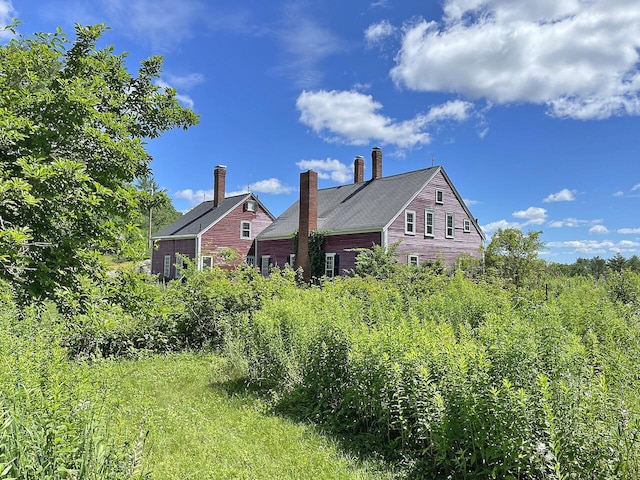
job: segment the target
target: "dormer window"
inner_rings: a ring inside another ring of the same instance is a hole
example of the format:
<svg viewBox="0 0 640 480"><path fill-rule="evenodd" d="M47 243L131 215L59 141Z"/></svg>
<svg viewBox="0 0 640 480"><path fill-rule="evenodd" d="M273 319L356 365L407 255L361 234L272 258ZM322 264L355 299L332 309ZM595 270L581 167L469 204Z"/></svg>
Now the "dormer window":
<svg viewBox="0 0 640 480"><path fill-rule="evenodd" d="M435 200L436 204L443 204L444 200L444 194L443 190L436 190L435 193Z"/></svg>
<svg viewBox="0 0 640 480"><path fill-rule="evenodd" d="M248 212L256 212L256 204L255 200L249 200L245 202L244 206L244 210Z"/></svg>

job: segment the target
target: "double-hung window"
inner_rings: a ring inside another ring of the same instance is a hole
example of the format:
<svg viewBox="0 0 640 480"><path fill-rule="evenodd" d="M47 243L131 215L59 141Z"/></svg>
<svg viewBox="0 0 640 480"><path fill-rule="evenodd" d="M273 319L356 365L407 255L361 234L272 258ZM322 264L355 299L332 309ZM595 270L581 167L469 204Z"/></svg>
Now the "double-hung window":
<svg viewBox="0 0 640 480"><path fill-rule="evenodd" d="M464 219L463 222L463 232L467 232L467 233L471 231L470 226L470 220L468 219Z"/></svg>
<svg viewBox="0 0 640 480"><path fill-rule="evenodd" d="M414 211L407 210L405 213L405 234L410 235L415 235L416 229L416 215Z"/></svg>
<svg viewBox="0 0 640 480"><path fill-rule="evenodd" d="M251 237L251 223L248 221L242 221L241 224L241 238L244 239L250 239Z"/></svg>
<svg viewBox="0 0 640 480"><path fill-rule="evenodd" d="M444 202L444 194L443 190L436 190L435 193L435 202L438 204L443 204Z"/></svg>
<svg viewBox="0 0 640 480"><path fill-rule="evenodd" d="M454 225L455 227L454 218L454 214L452 213L447 213L446 216L446 230L445 237L448 238L454 238Z"/></svg>
<svg viewBox="0 0 640 480"><path fill-rule="evenodd" d="M434 221L435 215L433 211L431 210L425 210L425 237L433 237L434 235Z"/></svg>
<svg viewBox="0 0 640 480"><path fill-rule="evenodd" d="M333 278L334 276L335 268L335 264L336 254L334 253L326 253L325 256L325 276L329 278Z"/></svg>
<svg viewBox="0 0 640 480"><path fill-rule="evenodd" d="M165 278L169 278L171 273L171 255L165 255L164 258L163 271L163 275Z"/></svg>

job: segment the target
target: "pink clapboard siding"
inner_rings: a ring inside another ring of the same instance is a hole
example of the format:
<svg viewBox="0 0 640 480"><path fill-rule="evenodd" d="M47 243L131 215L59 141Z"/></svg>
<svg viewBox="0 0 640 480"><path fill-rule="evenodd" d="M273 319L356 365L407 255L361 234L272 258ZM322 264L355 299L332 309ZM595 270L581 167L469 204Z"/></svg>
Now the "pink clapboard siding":
<svg viewBox="0 0 640 480"><path fill-rule="evenodd" d="M419 262L443 256L447 265L451 265L461 253L468 253L477 258L481 258L482 237L475 227L473 220L468 215L449 184L440 171L425 188L414 198L406 209L415 212L416 220L415 235L405 234L405 211L402 211L389 227L387 239L389 246L401 239L398 249L398 258L401 263L407 263L409 254L418 254ZM434 212L434 237L425 236L425 210L430 210ZM454 238L445 238L446 224L446 214L454 214ZM441 190L443 194L443 204L436 203L436 190ZM470 219L470 232L463 232L463 223L465 219Z"/></svg>
<svg viewBox="0 0 640 480"><path fill-rule="evenodd" d="M255 237L265 229L272 221L268 214L260 207L254 212L244 211L243 204L240 204L217 223L210 228L201 235L200 256L209 255L216 256L221 249L228 248L234 250L238 257L232 262L225 264L224 266L235 266L243 262L246 256L254 254L254 243ZM251 225L251 236L247 239L241 237L241 226L243 221L248 221Z"/></svg>
<svg viewBox="0 0 640 480"><path fill-rule="evenodd" d="M256 265L260 265L260 258L264 256L270 256L269 263L274 266L282 268L285 264L289 262L289 257L294 251L294 245L293 238L287 238L283 239L263 240L257 241L257 250L258 258L256 258Z"/></svg>
<svg viewBox="0 0 640 480"><path fill-rule="evenodd" d="M195 258L195 239L191 238L189 239L178 239L160 240L156 241L157 248L153 251L152 258L152 274L163 274L164 268L164 259L166 255L171 255L171 272L168 278L175 278L176 274L175 264L176 262L176 253L191 258Z"/></svg>

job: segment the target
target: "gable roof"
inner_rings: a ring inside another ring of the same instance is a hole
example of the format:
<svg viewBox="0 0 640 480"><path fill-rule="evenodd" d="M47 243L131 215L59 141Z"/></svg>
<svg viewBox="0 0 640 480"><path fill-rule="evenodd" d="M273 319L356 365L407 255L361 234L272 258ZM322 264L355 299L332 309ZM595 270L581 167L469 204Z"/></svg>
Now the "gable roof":
<svg viewBox="0 0 640 480"><path fill-rule="evenodd" d="M434 177L438 172L442 172L449 185L480 234L484 239L484 235L441 166L428 168L357 183L322 189L318 189L317 212L317 228L335 233L350 233L372 231L382 231L398 216L415 197ZM268 227L257 236L259 240L283 238L293 235L298 230L299 214L299 200L292 205Z"/></svg>
<svg viewBox="0 0 640 480"><path fill-rule="evenodd" d="M174 222L161 230L151 238L155 239L186 238L194 238L208 229L227 215L239 205L249 199L255 200L271 219L275 218L263 204L251 193L244 194L225 198L223 202L216 207L213 206L213 201L207 201L203 202L180 217Z"/></svg>

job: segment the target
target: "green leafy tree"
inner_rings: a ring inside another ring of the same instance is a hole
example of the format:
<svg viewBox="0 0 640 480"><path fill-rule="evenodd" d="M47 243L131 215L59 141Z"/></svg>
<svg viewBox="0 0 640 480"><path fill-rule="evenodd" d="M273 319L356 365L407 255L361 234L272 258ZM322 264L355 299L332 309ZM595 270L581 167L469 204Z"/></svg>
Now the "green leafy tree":
<svg viewBox="0 0 640 480"><path fill-rule="evenodd" d="M610 270L616 272L621 272L627 268L627 261L619 252L614 256L606 261L607 267Z"/></svg>
<svg viewBox="0 0 640 480"><path fill-rule="evenodd" d="M129 218L136 208L138 192L132 184L134 178L148 175L151 158L145 149L145 140L154 138L175 127L187 128L197 123L197 115L178 104L175 90L161 88L153 83L161 73L162 58L156 56L142 61L137 76L131 76L125 67L126 54L115 54L113 47L97 48L96 43L106 29L104 25L78 26L72 43L60 29L52 34L36 34L31 37L17 36L0 48L0 253L0 276L22 287L22 291L30 295L48 297L58 288L75 288L79 275L96 272L97 251L111 247L124 239L114 217Z"/></svg>
<svg viewBox="0 0 640 480"><path fill-rule="evenodd" d="M397 250L400 244L400 240L386 248L375 243L371 248L361 248L351 249L347 250L357 252L355 260L355 269L351 272L358 276L371 276L380 279L386 279L391 278L398 269Z"/></svg>
<svg viewBox="0 0 640 480"><path fill-rule="evenodd" d="M485 264L488 272L492 272L505 279L509 279L517 286L521 286L525 281L530 280L536 275L544 272L544 262L538 258L539 252L545 244L539 239L542 231L530 231L525 235L521 230L513 228L506 229L498 229L493 235L485 252Z"/></svg>
<svg viewBox="0 0 640 480"><path fill-rule="evenodd" d="M167 193L166 189L161 189L154 179L152 175L147 175L136 180L136 187L140 193L138 212L138 224L143 232L146 232L148 248L152 248L151 243L151 237L160 230L170 224L182 215L175 209Z"/></svg>

